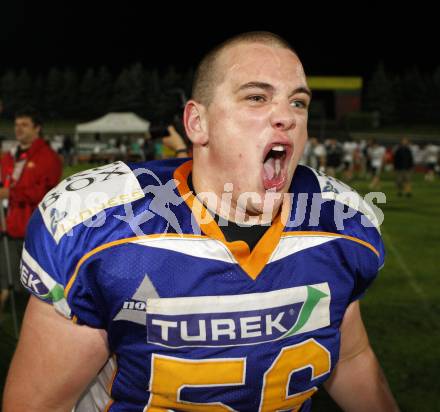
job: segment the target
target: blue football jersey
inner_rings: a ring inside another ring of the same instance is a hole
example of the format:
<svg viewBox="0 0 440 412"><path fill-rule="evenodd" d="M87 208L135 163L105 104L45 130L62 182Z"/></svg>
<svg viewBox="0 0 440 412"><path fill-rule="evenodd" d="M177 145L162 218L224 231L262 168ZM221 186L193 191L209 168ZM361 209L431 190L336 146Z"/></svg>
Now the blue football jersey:
<svg viewBox="0 0 440 412"><path fill-rule="evenodd" d="M192 161L177 159L134 164L117 162L73 175L62 182L47 194L33 215L29 225L21 265L21 280L31 293L54 306L55 310L76 323L106 330L112 357L76 405L76 411L300 411L310 411L311 397L330 375L338 360L340 341L339 328L348 305L363 295L383 264L384 250L376 215L357 193L339 181L305 166L297 166L289 193L284 198L281 211L252 251L244 241L227 242L221 229L199 199L189 189L187 179L192 169Z"/></svg>

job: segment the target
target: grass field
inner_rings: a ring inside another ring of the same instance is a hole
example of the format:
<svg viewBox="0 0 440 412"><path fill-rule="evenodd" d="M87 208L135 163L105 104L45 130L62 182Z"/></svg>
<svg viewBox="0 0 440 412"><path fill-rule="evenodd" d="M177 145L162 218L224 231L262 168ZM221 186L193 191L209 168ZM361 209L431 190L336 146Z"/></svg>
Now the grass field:
<svg viewBox="0 0 440 412"><path fill-rule="evenodd" d="M387 194L387 203L382 206L385 216L382 232L385 241L387 252L385 267L380 271L379 276L362 301L363 316L373 346L387 376L391 387L403 411L431 412L440 411L440 403L438 399L440 392L440 380L437 376L440 368L440 181L429 183L424 181L421 175L414 177L414 196L410 198L401 198L396 196L391 176L385 177L381 190ZM2 389L7 370L15 345L10 314L6 313L5 319L0 328L0 390ZM339 411L326 394L323 389L315 397L313 411ZM359 180L351 184L362 193L368 192L367 182ZM25 297L20 297L18 303L20 314L23 310L26 302ZM66 175L79 170L69 169Z"/></svg>

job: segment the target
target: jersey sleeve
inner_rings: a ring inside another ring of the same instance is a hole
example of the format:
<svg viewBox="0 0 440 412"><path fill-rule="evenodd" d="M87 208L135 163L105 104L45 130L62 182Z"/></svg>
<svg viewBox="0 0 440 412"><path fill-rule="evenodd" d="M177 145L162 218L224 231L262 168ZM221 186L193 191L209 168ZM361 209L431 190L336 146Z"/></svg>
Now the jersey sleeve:
<svg viewBox="0 0 440 412"><path fill-rule="evenodd" d="M63 268L59 263L56 254L57 250L57 246L44 225L38 208L33 214L29 222L21 259L20 268L20 279L22 284L31 294L44 301L52 305L61 314L67 318L71 319L71 310L64 296L64 283L65 276L63 272Z"/></svg>
<svg viewBox="0 0 440 412"><path fill-rule="evenodd" d="M345 192L341 190L335 197L336 206L335 211L335 221L343 224L337 224L335 229L348 240L347 246L353 249L351 256L351 266L353 269L354 285L350 300L351 302L362 298L378 275L379 270L384 266L385 258L385 248L380 230L381 218L379 209L375 210L369 202L355 191L347 191ZM344 219L338 217L338 212L348 217Z"/></svg>
<svg viewBox="0 0 440 412"><path fill-rule="evenodd" d="M101 329L106 327L108 314L107 306L111 304L104 299L105 275L101 267L99 254L91 253L104 242L118 239L118 231L112 231L112 225L120 221L107 216L116 208L144 197L144 194L135 175L125 163L119 161L84 171L68 177L47 193L30 220L27 230L21 265L21 281L32 294L54 306L60 313L78 323Z"/></svg>
<svg viewBox="0 0 440 412"><path fill-rule="evenodd" d="M384 245L380 235L378 239L374 239L375 248L380 255L376 255L375 252L371 251L366 248L360 248L358 259L357 258L358 264L354 274L354 287L350 298L350 302L360 299L364 297L368 289L376 278L380 270L384 264Z"/></svg>
<svg viewBox="0 0 440 412"><path fill-rule="evenodd" d="M376 278L385 261L385 249L380 229L383 218L381 210L376 206L372 205L367 197L362 196L349 186L335 178L310 168L313 173L318 184L317 190L320 194L322 205L320 211L319 229L313 229L332 233L339 236L343 241L345 255L352 274L353 289L349 301L354 301L363 297L368 289Z"/></svg>
<svg viewBox="0 0 440 412"><path fill-rule="evenodd" d="M350 256L354 285L352 293L350 298L350 302L360 299L364 296L368 289L376 278L380 269L384 266L385 258L385 248L380 230L383 216L379 208L373 206L370 202L348 186L342 183L337 193L328 192L327 196L331 197L334 193L335 208L334 206L335 226L334 230L341 234L349 242L346 242L347 248L351 248L354 252L347 252ZM334 187L338 187L338 182L335 178L331 184Z"/></svg>
<svg viewBox="0 0 440 412"><path fill-rule="evenodd" d="M67 239L57 244L43 221L40 211L37 209L32 216L28 226L22 256L20 268L20 279L23 285L31 294L53 306L56 311L74 322L96 328L104 328L105 324L104 315L104 302L100 300L99 287L96 282L94 272L78 271L75 281L67 295L67 289L80 259L80 242L75 239ZM71 250L73 244L77 245L77 250Z"/></svg>

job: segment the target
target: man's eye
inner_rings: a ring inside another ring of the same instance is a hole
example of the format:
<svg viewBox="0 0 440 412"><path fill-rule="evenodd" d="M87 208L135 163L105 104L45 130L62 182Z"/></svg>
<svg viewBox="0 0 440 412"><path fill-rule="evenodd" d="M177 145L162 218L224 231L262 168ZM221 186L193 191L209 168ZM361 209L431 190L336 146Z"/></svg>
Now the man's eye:
<svg viewBox="0 0 440 412"><path fill-rule="evenodd" d="M292 106L296 108L300 108L305 109L308 107L306 102L303 100L293 100L291 103Z"/></svg>
<svg viewBox="0 0 440 412"><path fill-rule="evenodd" d="M250 95L252 96L248 96L247 99L248 100L252 102L256 102L258 103L265 102L266 100L265 96L259 95Z"/></svg>

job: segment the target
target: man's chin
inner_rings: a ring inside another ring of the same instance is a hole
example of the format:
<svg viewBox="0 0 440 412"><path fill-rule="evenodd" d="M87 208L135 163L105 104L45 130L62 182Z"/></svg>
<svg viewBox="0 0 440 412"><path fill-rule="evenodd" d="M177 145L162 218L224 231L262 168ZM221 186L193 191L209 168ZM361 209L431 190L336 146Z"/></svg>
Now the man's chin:
<svg viewBox="0 0 440 412"><path fill-rule="evenodd" d="M283 201L285 191L283 190L274 192L276 191L270 192L272 191L266 191L264 197L264 211L266 211L274 209L279 209Z"/></svg>
<svg viewBox="0 0 440 412"><path fill-rule="evenodd" d="M259 194L260 203L254 202L247 205L246 212L248 216L252 218L254 224L265 224L272 221L273 218L279 213L284 197L284 192L272 192L264 191Z"/></svg>
<svg viewBox="0 0 440 412"><path fill-rule="evenodd" d="M29 139L28 139L25 137L16 137L16 141L17 140L19 144L24 145L29 144Z"/></svg>

